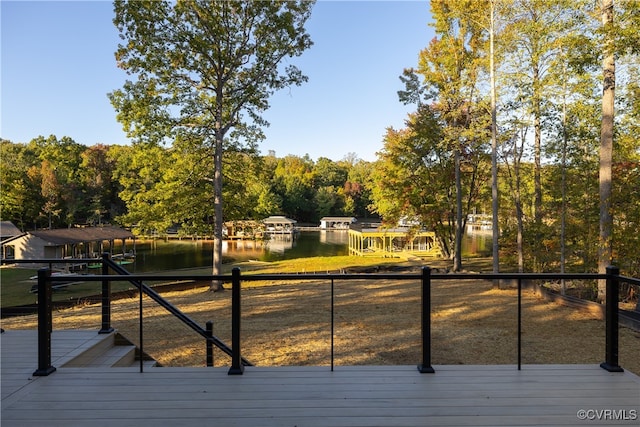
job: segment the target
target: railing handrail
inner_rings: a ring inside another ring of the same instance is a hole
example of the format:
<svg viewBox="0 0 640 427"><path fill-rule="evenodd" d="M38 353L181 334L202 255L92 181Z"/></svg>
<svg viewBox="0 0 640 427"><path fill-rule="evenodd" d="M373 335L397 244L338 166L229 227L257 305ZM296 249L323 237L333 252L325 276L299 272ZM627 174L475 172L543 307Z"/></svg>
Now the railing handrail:
<svg viewBox="0 0 640 427"><path fill-rule="evenodd" d="M133 278L131 273L113 261L107 256L103 256L102 262L105 263L118 274L118 277L123 277L142 292L153 300L159 305L171 313L171 314L215 346L231 357L233 353L231 348L218 338L209 334L205 327L203 328L196 322L164 298L157 292L145 284L140 280ZM242 362L244 365L253 366L250 362L243 358ZM107 280L113 280L113 276L109 275Z"/></svg>
<svg viewBox="0 0 640 427"><path fill-rule="evenodd" d="M66 275L62 277L51 276L50 269L40 269L38 279L48 286L49 298L51 291L51 283L77 278L86 281L100 281L104 283L123 279L132 283L151 298L180 319L188 319L185 323L205 338L207 342L216 341L216 338L163 298L154 290L141 281L146 280L192 280L232 282L232 344L231 349L222 343L222 350L231 356L232 360L231 374L242 374L244 365L250 365L240 355L240 281L249 281L330 280L332 299L332 340L333 338L333 280L381 280L385 279L398 280L422 280L422 308L423 318L421 324L423 348L423 363L418 366L421 373L432 372L430 354L431 349L430 340L430 309L431 305L430 284L432 280L517 280L518 296L518 369L520 369L521 351L521 296L523 280L592 280L607 279L607 285L605 362L601 363L602 368L612 372L623 371L618 364L618 306L617 301L620 283L624 282L639 285L640 279L633 278L619 275L619 269L610 266L605 273L461 273L435 273L428 267L423 267L421 274L403 273L336 273L284 274L247 274L240 276L240 269L234 268L231 275L198 275L132 274L106 257L109 265L116 272L127 272L121 276L105 274L99 275ZM52 368L49 357L49 365L40 367L34 374L48 375ZM39 313L39 332L41 318L46 322L46 315L41 317ZM49 271L48 275L40 275L43 270ZM39 292L44 298L48 292ZM333 370L333 347L331 365ZM39 346L39 350L46 347Z"/></svg>
<svg viewBox="0 0 640 427"><path fill-rule="evenodd" d="M4 258L0 260L0 264L64 264L72 262L102 262L102 258L50 258L28 259L10 259Z"/></svg>
<svg viewBox="0 0 640 427"><path fill-rule="evenodd" d="M609 276L605 273L431 273L432 279L489 280L514 279L531 280L570 280L574 279L593 280L605 279ZM293 273L277 274L245 274L241 275L243 281L305 280L323 280L327 279L360 280L373 277L377 279L419 280L422 275L407 273L303 273L297 274ZM146 281L171 280L195 280L199 281L218 280L228 283L232 281L232 274L212 275L190 274L129 274L127 280L142 280ZM50 280L57 281L63 281L76 278L85 281L100 281L106 278L113 279L113 275L75 275L71 274L62 278L53 276ZM618 280L640 285L640 279L620 275Z"/></svg>
<svg viewBox="0 0 640 427"><path fill-rule="evenodd" d="M547 279L556 280L570 280L574 279L589 280L607 279L607 273L531 273L503 272L501 273L431 273L432 279L470 279L493 280L508 279L541 280ZM242 281L296 280L303 278L307 280L340 279L361 279L371 276L381 279L399 279L415 280L420 278L420 274L394 273L291 273L261 274L243 274ZM200 275L182 274L178 275L158 274L129 274L131 280L221 280L228 283L232 281L232 274L214 275ZM0 264L64 264L72 261L79 262L102 262L102 258L41 258L37 259L0 259ZM100 281L106 278L101 275L70 275L62 278L51 277L51 281L65 281L71 278L81 278L85 281ZM619 275L619 281L636 285L640 285L640 278Z"/></svg>

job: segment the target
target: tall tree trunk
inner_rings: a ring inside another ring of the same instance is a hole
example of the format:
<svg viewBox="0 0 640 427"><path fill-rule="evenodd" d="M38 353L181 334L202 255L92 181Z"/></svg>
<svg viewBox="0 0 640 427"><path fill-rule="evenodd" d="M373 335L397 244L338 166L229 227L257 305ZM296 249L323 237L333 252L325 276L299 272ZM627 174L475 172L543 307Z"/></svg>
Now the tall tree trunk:
<svg viewBox="0 0 640 427"><path fill-rule="evenodd" d="M455 174L456 200L456 210L455 233L455 251L453 265L453 271L460 271L462 268L461 250L463 231L462 208L462 195L461 172L461 156L459 147L456 147L454 152Z"/></svg>
<svg viewBox="0 0 640 427"><path fill-rule="evenodd" d="M213 248L212 275L222 275L222 244L223 236L222 232L223 224L223 206L222 189L223 185L222 178L222 171L223 137L221 133L217 133L216 138L214 152L214 233ZM215 280L211 282L210 290L215 291L224 290L223 283Z"/></svg>
<svg viewBox="0 0 640 427"><path fill-rule="evenodd" d="M533 271L540 271L540 267L538 262L541 252L541 242L542 236L541 232L542 218L542 194L541 171L541 148L542 130L541 115L540 72L538 63L533 63L533 103L534 125L534 210L533 214L535 231L532 244L533 250Z"/></svg>
<svg viewBox="0 0 640 427"><path fill-rule="evenodd" d="M522 154L526 138L526 131L521 129L521 147L517 148L514 142L514 153L516 156L514 159L515 186L514 201L516 210L517 230L517 248L518 270L520 273L524 272L524 257L523 238L524 230L523 213L521 195L521 171L520 167Z"/></svg>
<svg viewBox="0 0 640 427"><path fill-rule="evenodd" d="M598 254L598 273L606 273L606 267L612 262L612 227L613 221L611 209L613 140L614 124L615 74L615 62L612 36L608 28L613 24L614 15L613 0L603 0L602 7L602 24L605 29L603 68L603 85L602 108L599 178L600 218ZM606 281L600 280L598 284L598 301L604 301L606 293Z"/></svg>
<svg viewBox="0 0 640 427"><path fill-rule="evenodd" d="M216 114L214 150L214 231L212 263L212 275L222 275L222 243L223 235L222 231L223 225L223 180L222 167L223 147L225 132L222 126L223 112L223 94L222 90L223 86L222 81L217 85L215 114ZM210 285L210 290L214 292L224 290L222 281L213 280Z"/></svg>
<svg viewBox="0 0 640 427"><path fill-rule="evenodd" d="M561 178L561 219L560 242L560 265L561 273L565 273L566 253L566 216L567 204L566 195L567 191L566 186L566 169L567 147L567 103L566 96L567 92L566 83L566 69L564 59L563 62L563 88L562 129ZM564 278L561 281L561 294L565 296L566 290L566 284Z"/></svg>
<svg viewBox="0 0 640 427"><path fill-rule="evenodd" d="M492 187L492 247L493 273L499 273L499 227L498 216L499 204L497 162L497 101L496 88L495 65L495 0L490 0L490 74L491 96L491 144L492 148L491 155ZM497 280L493 286L499 286Z"/></svg>
<svg viewBox="0 0 640 427"><path fill-rule="evenodd" d="M542 221L542 180L540 172L542 168L541 158L542 132L540 121L540 110L539 99L535 108L536 110L535 116L533 120L534 133L533 142L533 156L534 168L533 175L535 198L533 205L533 215L536 225L539 225Z"/></svg>
<svg viewBox="0 0 640 427"><path fill-rule="evenodd" d="M540 83L539 67L537 63L533 63L533 87L534 133L534 191L535 195L534 206L534 220L537 228L540 224L542 219L542 195L541 172L541 109ZM537 241L534 247L538 247Z"/></svg>
<svg viewBox="0 0 640 427"><path fill-rule="evenodd" d="M517 184L518 190L515 196L515 202L517 225L517 256L518 272L523 274L524 270L524 261L523 238L524 228L523 221L522 206L519 189L520 185L519 183Z"/></svg>

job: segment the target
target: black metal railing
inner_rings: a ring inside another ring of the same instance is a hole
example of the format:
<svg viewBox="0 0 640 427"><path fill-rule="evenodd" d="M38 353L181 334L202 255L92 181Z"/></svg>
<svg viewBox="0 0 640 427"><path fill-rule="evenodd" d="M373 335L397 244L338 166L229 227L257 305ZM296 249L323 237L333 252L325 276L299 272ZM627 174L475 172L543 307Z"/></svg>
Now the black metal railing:
<svg viewBox="0 0 640 427"><path fill-rule="evenodd" d="M118 274L121 280L127 280L132 284L140 291L140 295L145 294L183 323L200 335L206 340L207 348L207 352L211 352L210 346L214 345L228 355L232 357L232 349L219 339L213 335L212 331L202 327L188 316L164 298L156 291L139 280L133 278L131 273L121 266L111 260L109 254L104 254L102 259L103 277L107 275L109 268ZM110 312L110 309L105 309L103 303L103 318L102 331L112 331L110 324L110 319L105 319L104 312ZM142 322L143 316L142 311L139 312L140 326L139 330L140 336L140 349L143 353L143 327ZM106 296L109 290L105 289L105 283L110 283L109 278L102 278L103 290L102 296L103 300L111 300ZM225 280L225 276L208 276L213 280ZM243 357L241 360L242 365L253 365ZM140 304L140 310L142 310L142 304ZM142 369L142 358L141 360L141 371Z"/></svg>
<svg viewBox="0 0 640 427"><path fill-rule="evenodd" d="M102 332L112 331L110 317L110 282L116 280L128 280L140 290L140 294L145 293L205 338L207 343L207 365L211 367L213 360L210 344L214 344L231 357L230 375L243 375L245 365L251 365L241 356L241 321L242 317L241 286L242 281L276 281L280 282L306 280L331 282L331 371L334 367L334 282L356 280L409 280L421 282L421 341L422 359L418 366L419 373L435 373L431 363L431 280L483 280L496 281L517 280L517 367L519 371L522 366L522 299L523 281L592 280L605 279L607 284L605 316L605 361L599 365L610 372L622 372L618 358L619 315L618 300L619 287L622 282L640 286L640 279L620 276L618 267L609 267L605 274L585 273L503 273L494 274L476 273L434 274L429 267L423 267L420 274L392 274L368 273L346 274L306 274L302 277L298 274L271 274L241 275L239 268L234 268L231 275L132 275L105 256L103 260L103 275L77 276L84 281L102 281ZM232 283L232 342L230 348L213 336L212 325L202 328L161 297L157 292L142 282L151 280L156 281L170 280L219 281ZM33 375L48 375L56 369L51 364L51 295L52 283L70 279L70 276L60 277L52 276L50 269L41 269L38 274L38 368ZM108 275L108 267L119 273L127 272L126 276ZM142 335L142 298L140 308L140 330Z"/></svg>
<svg viewBox="0 0 640 427"><path fill-rule="evenodd" d="M139 312L139 347L141 355L144 354L144 336L142 304L142 295L145 294L170 313L205 339L207 358L207 366L213 366L213 346L232 357L232 349L213 334L213 322L209 321L204 328L164 298L157 292L136 277L126 277L132 274L112 260L110 254L106 253L100 258L74 259L74 263L101 263L102 275L91 275L55 277L51 272L51 264L68 264L70 260L50 259L26 260L11 260L12 263L49 264L49 268L43 268L38 271L38 326L39 358L38 369L34 372L34 376L45 376L56 370L51 365L51 348L52 314L53 309L52 294L53 283L77 279L85 281L100 281L102 285L101 290L101 325L100 334L112 333L114 329L111 325L111 282L117 280L128 281L138 289L140 297ZM251 362L241 357L240 361L241 365L252 366ZM206 276L213 279L225 281L225 276ZM139 357L141 373L144 368L144 357ZM114 275L109 275L110 269L117 273L119 278L114 280ZM153 280L157 276L144 276L143 280Z"/></svg>

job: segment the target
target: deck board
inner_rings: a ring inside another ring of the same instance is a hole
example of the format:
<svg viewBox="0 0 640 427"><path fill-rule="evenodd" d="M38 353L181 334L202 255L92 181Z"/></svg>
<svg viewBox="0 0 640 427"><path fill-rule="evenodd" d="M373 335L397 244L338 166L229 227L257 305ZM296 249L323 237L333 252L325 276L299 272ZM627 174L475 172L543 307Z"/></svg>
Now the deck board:
<svg viewBox="0 0 640 427"><path fill-rule="evenodd" d="M632 373L610 373L594 365L524 365L520 372L512 365L489 366L434 366L436 374L420 374L414 366L337 366L333 372L327 367L247 367L242 376L228 376L226 368L149 368L142 374L135 368L82 368L60 367L51 376L31 377L36 365L35 347L19 343L18 330L2 334L2 427L59 426L212 426L237 427L306 426L312 427L403 426L554 426L639 425L638 419L617 420L581 420L575 415L579 409L611 409L631 416L640 413L640 378ZM60 344L54 332L54 353L61 364L87 342L98 338L94 334L60 334Z"/></svg>

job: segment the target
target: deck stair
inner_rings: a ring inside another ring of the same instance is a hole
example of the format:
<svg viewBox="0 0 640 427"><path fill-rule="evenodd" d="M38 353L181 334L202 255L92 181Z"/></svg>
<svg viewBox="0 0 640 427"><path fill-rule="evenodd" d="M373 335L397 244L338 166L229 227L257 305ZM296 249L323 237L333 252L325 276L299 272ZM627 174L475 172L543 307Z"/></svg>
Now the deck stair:
<svg viewBox="0 0 640 427"><path fill-rule="evenodd" d="M88 368L103 367L137 367L140 363L140 353L139 349L123 336L116 332L108 334L103 339L95 342L63 365L63 367L84 367ZM143 354L144 367L155 367L159 366L156 361L151 358L147 355Z"/></svg>

